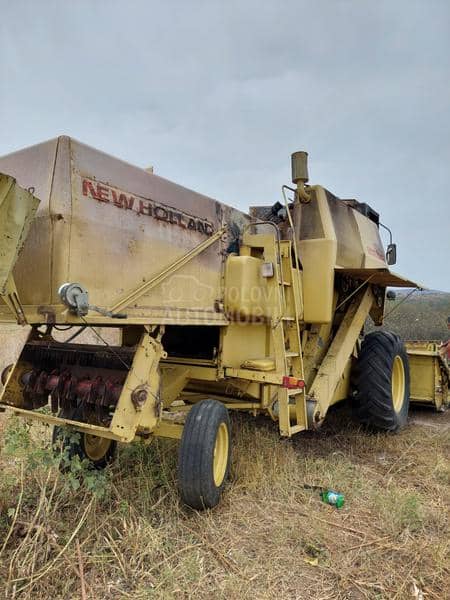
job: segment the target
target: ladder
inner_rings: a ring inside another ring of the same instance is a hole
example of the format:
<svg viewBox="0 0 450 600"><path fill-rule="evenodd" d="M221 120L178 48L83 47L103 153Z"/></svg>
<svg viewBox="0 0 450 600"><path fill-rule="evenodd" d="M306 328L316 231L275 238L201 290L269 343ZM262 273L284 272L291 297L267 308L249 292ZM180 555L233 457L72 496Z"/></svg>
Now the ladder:
<svg viewBox="0 0 450 600"><path fill-rule="evenodd" d="M282 365L287 377L304 382L303 360L301 350L301 335L300 324L303 303L301 295L300 272L293 264L292 257L292 243L289 239L280 241L279 283L281 290L281 314L275 323L273 334L276 363ZM280 386L278 390L279 424L280 434L288 437L307 428L306 397L305 388Z"/></svg>
<svg viewBox="0 0 450 600"><path fill-rule="evenodd" d="M251 378L255 380L269 382L276 387L279 426L280 434L285 437L289 437L296 433L307 429L306 392L304 387L290 386L288 379L304 384L304 373L301 346L301 332L300 325L303 315L303 304L299 269L293 264L292 255L293 250L295 255L295 264L298 264L296 249L291 240L282 240L272 235L246 233L243 242L246 247L261 249L265 261L273 264L273 276L266 280L271 299L272 313L269 325L271 329L272 353L274 360L272 379L270 382L267 372L263 373L263 379ZM240 376L238 370L235 376Z"/></svg>

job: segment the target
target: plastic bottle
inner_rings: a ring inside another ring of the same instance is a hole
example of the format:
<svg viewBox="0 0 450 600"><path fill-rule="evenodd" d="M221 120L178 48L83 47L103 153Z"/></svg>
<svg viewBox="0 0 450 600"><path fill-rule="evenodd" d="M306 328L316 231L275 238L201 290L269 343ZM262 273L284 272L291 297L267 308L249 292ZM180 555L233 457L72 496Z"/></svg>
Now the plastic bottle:
<svg viewBox="0 0 450 600"><path fill-rule="evenodd" d="M331 490L321 491L321 497L324 502L333 506L339 509L344 505L344 496L342 493Z"/></svg>

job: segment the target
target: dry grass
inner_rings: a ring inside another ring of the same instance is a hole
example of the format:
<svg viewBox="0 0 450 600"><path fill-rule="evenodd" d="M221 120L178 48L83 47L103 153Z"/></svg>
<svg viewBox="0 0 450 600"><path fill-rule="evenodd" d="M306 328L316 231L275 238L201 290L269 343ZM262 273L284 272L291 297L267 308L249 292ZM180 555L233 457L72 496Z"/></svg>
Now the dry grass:
<svg viewBox="0 0 450 600"><path fill-rule="evenodd" d="M10 533L0 560L0 587L5 598L109 598L162 598L252 599L256 598L301 599L413 598L413 585L428 597L441 600L449 597L449 524L448 495L450 480L450 412L443 416L419 412L420 424L411 424L399 436L369 435L352 424L345 408L331 415L321 432L304 434L293 441L280 441L272 423L235 418L233 480L218 509L198 514L180 505L175 483L176 444L159 440L147 448L136 446L124 447L106 485L107 495L99 500L84 488L69 492L56 468L37 467L23 475L20 458L2 457L0 542ZM339 511L321 502L317 492L305 489L305 483L334 487L346 494L346 506ZM50 434L42 427L38 431L41 447ZM12 512L17 507L15 524Z"/></svg>

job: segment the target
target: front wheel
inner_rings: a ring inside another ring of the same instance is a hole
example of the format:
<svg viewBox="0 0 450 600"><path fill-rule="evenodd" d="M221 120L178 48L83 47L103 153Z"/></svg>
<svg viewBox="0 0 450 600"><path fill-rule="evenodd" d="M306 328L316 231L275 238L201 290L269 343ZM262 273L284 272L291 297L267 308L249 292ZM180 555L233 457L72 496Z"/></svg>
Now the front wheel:
<svg viewBox="0 0 450 600"><path fill-rule="evenodd" d="M60 426L54 426L52 436L52 443L56 453L60 453L62 445L62 451L66 450L69 460L76 456L79 456L80 461L87 460L92 468L98 470L103 469L115 459L117 452L117 442L106 438L82 432L73 433ZM78 410L77 409L61 414L62 417L74 420L78 420Z"/></svg>
<svg viewBox="0 0 450 600"><path fill-rule="evenodd" d="M231 450L231 442L230 425L228 411L222 403L214 400L204 400L194 405L190 410L186 418L179 450L178 479L178 485L181 497L184 503L195 509L212 508L218 504L229 473Z"/></svg>
<svg viewBox="0 0 450 600"><path fill-rule="evenodd" d="M389 431L397 431L406 425L409 407L409 363L405 347L399 336L391 332L377 331L369 334L363 340L356 369L357 379L357 394L355 400L357 418L363 423L378 429Z"/></svg>

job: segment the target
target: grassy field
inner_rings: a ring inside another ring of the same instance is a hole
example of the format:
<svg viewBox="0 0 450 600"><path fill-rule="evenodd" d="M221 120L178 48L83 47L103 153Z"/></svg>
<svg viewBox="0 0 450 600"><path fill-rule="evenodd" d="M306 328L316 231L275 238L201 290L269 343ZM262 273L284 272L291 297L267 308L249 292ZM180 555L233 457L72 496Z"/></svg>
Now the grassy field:
<svg viewBox="0 0 450 600"><path fill-rule="evenodd" d="M396 333L404 339L415 340L439 340L443 341L449 339L450 335L447 325L447 319L450 315L450 294L437 291L416 291L411 294L411 290L396 290L396 300L386 302L385 313L385 328ZM369 329L374 327L369 325Z"/></svg>
<svg viewBox="0 0 450 600"><path fill-rule="evenodd" d="M320 431L301 434L291 441L280 440L273 422L235 416L233 422L234 447L232 477L222 502L215 510L198 513L181 506L176 489L177 443L157 439L148 447L137 445L121 447L118 460L103 476L91 473L79 466L80 472L61 475L50 448L51 431L43 426L24 427L23 422L0 416L0 599L170 599L174 597L200 599L407 599L450 599L450 523L449 500L450 478L450 410L445 415L413 409L408 427L398 435L370 434L354 423L348 406L331 413ZM2 365L14 359L27 331L13 327L0 330ZM318 491L307 486L334 488L345 494L345 506L340 511L321 502ZM418 305L407 302L399 309L393 328L408 337L402 327L420 317ZM441 321L450 311L447 297L438 297L433 305L437 332L445 334Z"/></svg>
<svg viewBox="0 0 450 600"><path fill-rule="evenodd" d="M118 461L103 478L89 476L77 490L73 476L61 476L48 450L50 434L47 428L34 426L28 432L14 419L3 423L4 448L0 456L0 588L4 598L101 599L131 598L280 599L449 598L449 559L450 411L445 414L413 411L409 426L398 435L369 434L354 424L346 407L333 412L320 432L308 432L290 441L280 440L272 423L237 417L233 420L234 446L232 480L219 508L199 514L180 505L175 480L176 442L155 441L150 447L130 446L121 448ZM331 487L345 493L346 504L341 511L322 503L317 492L306 485Z"/></svg>

